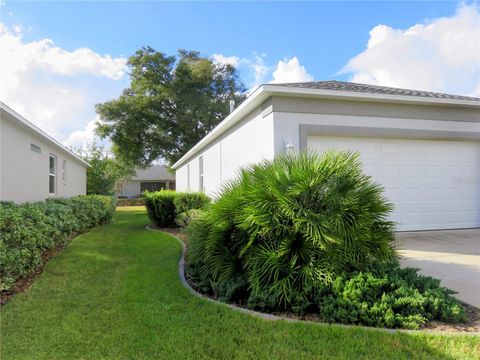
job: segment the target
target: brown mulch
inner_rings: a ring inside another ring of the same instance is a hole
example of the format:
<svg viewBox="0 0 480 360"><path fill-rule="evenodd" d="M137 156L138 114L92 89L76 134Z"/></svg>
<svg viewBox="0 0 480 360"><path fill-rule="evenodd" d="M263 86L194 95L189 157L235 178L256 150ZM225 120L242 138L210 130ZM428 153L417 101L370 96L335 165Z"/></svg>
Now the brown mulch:
<svg viewBox="0 0 480 360"><path fill-rule="evenodd" d="M461 302L461 304L465 309L468 319L466 323L456 324L447 323L439 321L432 321L425 324L420 328L426 332L435 332L456 333L465 332L463 333L480 332L480 309L468 304ZM156 230L167 232L177 237L188 246L188 240L187 235L183 232L181 228L161 228L153 224L149 226ZM275 313L274 315L295 319L318 322L321 322L320 317L314 314L310 314L302 316L298 316L290 313ZM185 271L185 277L189 284L197 291L199 291L199 289L189 276L187 271ZM237 306L245 307L243 304L233 304ZM215 298L205 294L202 295L207 296L215 299Z"/></svg>
<svg viewBox="0 0 480 360"><path fill-rule="evenodd" d="M67 242L59 244L55 247L46 251L42 255L42 263L35 271L24 277L17 280L12 286L9 290L0 291L0 306L6 304L11 297L18 293L22 293L28 289L39 275L43 272L44 268L50 259L57 255L59 253L66 247L68 243L74 236L67 241Z"/></svg>
<svg viewBox="0 0 480 360"><path fill-rule="evenodd" d="M438 321L432 321L423 325L422 329L428 331L454 332L480 332L480 309L468 304L461 302L466 312L468 319L466 323L459 324L455 324L445 323Z"/></svg>

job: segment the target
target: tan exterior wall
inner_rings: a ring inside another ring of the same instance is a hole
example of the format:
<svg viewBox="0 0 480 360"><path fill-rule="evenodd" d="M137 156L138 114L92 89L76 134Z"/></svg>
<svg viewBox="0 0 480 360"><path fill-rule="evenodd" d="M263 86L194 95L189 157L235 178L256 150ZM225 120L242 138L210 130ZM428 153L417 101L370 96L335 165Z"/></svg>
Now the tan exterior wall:
<svg viewBox="0 0 480 360"><path fill-rule="evenodd" d="M40 201L50 197L69 197L86 193L86 165L81 163L67 152L54 145L31 129L9 118L9 114L3 112L0 121L0 201L10 200L18 203ZM49 154L56 156L56 195L49 194ZM66 182L62 176L63 160L66 160ZM31 143L41 148L41 154L31 150Z"/></svg>

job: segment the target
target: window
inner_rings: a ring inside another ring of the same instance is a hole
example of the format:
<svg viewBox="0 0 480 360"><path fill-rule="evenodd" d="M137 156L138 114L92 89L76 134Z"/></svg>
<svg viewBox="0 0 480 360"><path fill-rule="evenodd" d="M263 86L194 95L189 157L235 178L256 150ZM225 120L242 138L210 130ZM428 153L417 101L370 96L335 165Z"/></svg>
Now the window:
<svg viewBox="0 0 480 360"><path fill-rule="evenodd" d="M66 160L63 160L62 165L62 176L63 184L66 185L67 183L67 164Z"/></svg>
<svg viewBox="0 0 480 360"><path fill-rule="evenodd" d="M169 184L169 189L172 190L176 190L176 188L175 181L170 181Z"/></svg>
<svg viewBox="0 0 480 360"><path fill-rule="evenodd" d="M56 158L54 155L50 155L49 158L49 192L51 195L55 195L56 193Z"/></svg>
<svg viewBox="0 0 480 360"><path fill-rule="evenodd" d="M203 156L200 156L199 159L199 190L200 192L204 192L204 182L203 165Z"/></svg>
<svg viewBox="0 0 480 360"><path fill-rule="evenodd" d="M36 153L41 154L41 148L38 146L34 144L31 144L31 151Z"/></svg>
<svg viewBox="0 0 480 360"><path fill-rule="evenodd" d="M141 182L140 184L140 188L142 194L145 191L153 192L166 189L166 182Z"/></svg>

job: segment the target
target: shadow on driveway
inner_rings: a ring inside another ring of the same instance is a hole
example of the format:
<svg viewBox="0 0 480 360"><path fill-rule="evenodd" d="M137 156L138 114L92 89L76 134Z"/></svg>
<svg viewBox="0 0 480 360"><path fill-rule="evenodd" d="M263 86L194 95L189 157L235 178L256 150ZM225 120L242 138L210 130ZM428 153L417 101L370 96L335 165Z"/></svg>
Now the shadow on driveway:
<svg viewBox="0 0 480 360"><path fill-rule="evenodd" d="M409 266L419 268L421 273L441 279L443 286L448 287L458 292L456 297L465 302L480 308L480 229L464 229L460 230L431 231L413 232L402 232L396 234L396 245L402 257L400 261L402 266Z"/></svg>

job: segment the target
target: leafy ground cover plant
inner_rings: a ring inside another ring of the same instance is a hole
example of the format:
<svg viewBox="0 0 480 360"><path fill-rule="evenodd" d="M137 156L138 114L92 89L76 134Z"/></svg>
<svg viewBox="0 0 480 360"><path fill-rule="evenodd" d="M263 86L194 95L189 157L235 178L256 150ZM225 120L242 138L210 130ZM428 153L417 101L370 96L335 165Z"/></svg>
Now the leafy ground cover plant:
<svg viewBox="0 0 480 360"><path fill-rule="evenodd" d="M152 222L160 227L167 228L171 227L182 226L189 222L191 217L195 217L196 212L191 210L196 210L201 209L210 203L210 199L203 193L189 192L178 192L170 190L162 190L157 192L145 192L143 195L147 209L147 212Z"/></svg>
<svg viewBox="0 0 480 360"><path fill-rule="evenodd" d="M79 196L68 199L50 199L44 202L28 203L17 205L13 203L5 202L0 203L0 231L2 235L0 239L0 290L8 290L16 280L33 272L42 262L42 254L46 251L66 242L71 236L93 226L111 221L115 206L115 199L107 196L90 195L88 196Z"/></svg>
<svg viewBox="0 0 480 360"><path fill-rule="evenodd" d="M325 321L394 327L414 328L431 319L461 321L465 316L461 307L448 290L443 289L433 280L427 280L398 268L393 243L395 226L387 218L393 206L382 196L382 188L363 173L358 154L347 152L328 152L321 156L310 153L284 156L243 169L237 179L227 184L218 199L198 218L191 222L187 229L189 237L188 271L199 289L225 300L244 304L252 308L273 311L289 311L297 313L316 313ZM390 263L391 271L378 264Z"/></svg>

